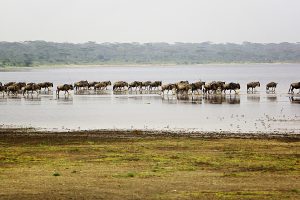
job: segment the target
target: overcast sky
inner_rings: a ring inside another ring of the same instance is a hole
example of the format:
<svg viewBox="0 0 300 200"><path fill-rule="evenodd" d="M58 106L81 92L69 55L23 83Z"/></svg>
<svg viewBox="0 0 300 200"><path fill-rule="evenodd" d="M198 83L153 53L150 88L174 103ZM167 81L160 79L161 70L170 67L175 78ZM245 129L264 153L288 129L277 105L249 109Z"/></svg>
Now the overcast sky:
<svg viewBox="0 0 300 200"><path fill-rule="evenodd" d="M240 43L244 41L268 43L273 42L300 42L300 0L0 0L0 41L16 41L39 40L82 43L87 41L106 42L197 42L211 41L216 43L225 42Z"/></svg>

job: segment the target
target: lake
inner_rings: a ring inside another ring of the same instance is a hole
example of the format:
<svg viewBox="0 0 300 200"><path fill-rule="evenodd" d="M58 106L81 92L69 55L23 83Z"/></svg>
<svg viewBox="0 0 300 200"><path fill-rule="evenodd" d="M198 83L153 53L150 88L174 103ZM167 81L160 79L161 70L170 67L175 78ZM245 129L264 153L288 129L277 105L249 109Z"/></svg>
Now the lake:
<svg viewBox="0 0 300 200"><path fill-rule="evenodd" d="M66 97L61 93L59 100L54 93L29 96L7 97L0 96L0 126L30 127L43 128L50 130L75 130L98 129L148 129L178 131L196 131L239 132L251 133L260 132L274 133L279 132L300 133L300 96L296 94L292 96L287 93L291 82L300 82L300 65L296 64L223 64L221 65L177 66L110 66L92 67L44 68L40 69L36 68L19 71L0 72L0 82L4 83L11 81L40 82L49 81L55 84L73 83L80 80L97 81L111 80L112 82L122 80L130 82L135 80L146 81L161 80L165 83L172 83L182 80L195 81L202 80L207 82L215 80L221 80L229 82L238 82L242 85L239 94L213 95L191 95L179 98L175 95L162 95L158 92L130 92L112 93L111 88L103 92L86 91L78 94L71 93L70 97ZM254 94L246 94L246 82L260 81L261 85ZM266 94L265 89L265 84L272 81L278 82L278 86L275 94Z"/></svg>

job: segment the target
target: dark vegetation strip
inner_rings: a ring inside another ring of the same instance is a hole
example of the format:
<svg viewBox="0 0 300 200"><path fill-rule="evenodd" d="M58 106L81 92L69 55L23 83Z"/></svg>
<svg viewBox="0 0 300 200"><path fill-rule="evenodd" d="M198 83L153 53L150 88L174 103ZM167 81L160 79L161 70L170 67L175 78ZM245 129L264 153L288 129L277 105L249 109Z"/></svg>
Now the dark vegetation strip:
<svg viewBox="0 0 300 200"><path fill-rule="evenodd" d="M295 63L300 63L300 43L273 43L265 44L245 42L241 44L226 43L217 44L208 42L198 43L177 43L173 44L163 43L147 43L143 44L137 43L105 43L99 44L91 42L81 44L63 43L58 43L42 41L28 41L24 42L0 42L0 67L19 66L23 66L27 67L41 65L61 65L75 64L79 65L92 64L180 64L224 63L274 63L278 62Z"/></svg>

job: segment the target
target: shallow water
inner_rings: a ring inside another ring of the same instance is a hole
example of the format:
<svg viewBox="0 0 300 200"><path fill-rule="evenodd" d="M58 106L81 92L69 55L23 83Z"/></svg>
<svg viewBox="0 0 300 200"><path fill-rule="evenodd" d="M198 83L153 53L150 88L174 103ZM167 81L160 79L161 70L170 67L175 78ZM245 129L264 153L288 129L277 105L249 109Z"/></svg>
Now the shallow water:
<svg viewBox="0 0 300 200"><path fill-rule="evenodd" d="M81 80L98 81L109 80L113 81L120 80L128 81L139 80L161 80L165 83L175 82L181 80L195 81L200 79L205 81L218 80L240 82L242 87L240 93L236 95L193 95L176 97L176 95L161 95L157 92L129 92L113 93L110 89L99 94L92 91L85 91L81 94L71 94L68 98L61 93L59 100L55 95L44 93L38 96L0 97L0 125L29 126L58 130L72 129L76 130L91 129L145 129L203 131L255 132L287 132L300 133L300 96L295 94L293 98L287 94L290 82L299 81L300 66L291 64L277 64L275 65L223 65L140 67L104 67L45 69L35 69L24 72L0 72L0 82L19 81L35 82L50 81L55 84L70 83ZM253 94L246 94L246 83L255 80L261 81L261 87ZM265 94L265 84L271 81L279 82L276 94Z"/></svg>

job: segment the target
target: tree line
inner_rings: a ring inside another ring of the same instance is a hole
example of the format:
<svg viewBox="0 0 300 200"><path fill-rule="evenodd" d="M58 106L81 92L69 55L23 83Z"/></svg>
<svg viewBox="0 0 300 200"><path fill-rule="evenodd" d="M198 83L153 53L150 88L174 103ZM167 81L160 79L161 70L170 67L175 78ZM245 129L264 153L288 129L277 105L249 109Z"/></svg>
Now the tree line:
<svg viewBox="0 0 300 200"><path fill-rule="evenodd" d="M300 43L268 43L266 44L245 42L241 44L227 43L216 44L211 42L195 43L175 43L173 44L165 43L100 43L90 42L78 44L68 43L60 43L41 41L28 41L24 42L0 42L0 67L17 66L27 67L43 65L64 65L73 64L77 65L94 64L195 64L218 63L274 63L278 62L293 63L300 63Z"/></svg>

